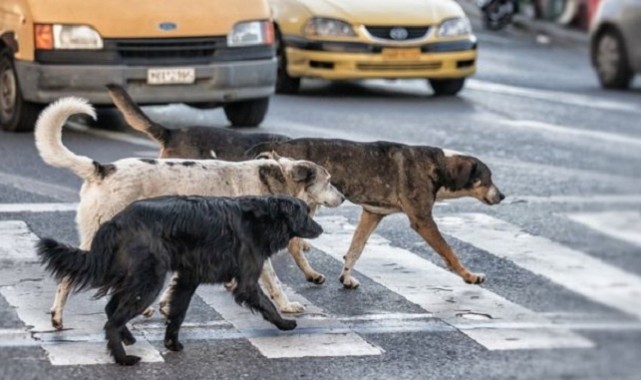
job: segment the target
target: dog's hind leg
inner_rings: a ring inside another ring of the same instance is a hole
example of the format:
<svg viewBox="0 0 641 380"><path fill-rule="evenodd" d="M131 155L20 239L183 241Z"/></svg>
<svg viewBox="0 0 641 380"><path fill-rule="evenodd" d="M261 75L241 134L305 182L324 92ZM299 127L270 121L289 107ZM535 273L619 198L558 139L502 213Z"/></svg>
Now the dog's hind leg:
<svg viewBox="0 0 641 380"><path fill-rule="evenodd" d="M52 325L55 329L59 330L63 329L63 321L62 323L63 310L69 295L71 288L69 283L69 279L65 276L58 284L53 304L51 308L51 321Z"/></svg>
<svg viewBox="0 0 641 380"><path fill-rule="evenodd" d="M462 264L456 254L442 236L436 224L431 216L424 216L420 217L415 215L408 215L411 223L411 227L420 234L433 249L442 257L449 269L461 276L466 283L473 284L479 284L485 281L485 275L471 272Z"/></svg>
<svg viewBox="0 0 641 380"><path fill-rule="evenodd" d="M288 313L299 313L304 311L304 306L297 302L290 302L283 290L274 270L270 259L265 261L260 277L260 281L262 286L281 312Z"/></svg>
<svg viewBox="0 0 641 380"><path fill-rule="evenodd" d="M304 254L304 249L303 244L306 243L303 239L298 238L294 238L289 241L288 249L294 260L299 268L304 274L307 281L312 282L317 284L321 284L325 282L325 277L323 274L319 273L313 269L307 260Z"/></svg>
<svg viewBox="0 0 641 380"><path fill-rule="evenodd" d="M350 289L357 288L360 284L358 280L351 275L356 262L359 258L369 238L385 215L373 213L363 208L359 223L353 235L349 250L344 257L345 261L339 281L343 284L344 287Z"/></svg>
<svg viewBox="0 0 641 380"><path fill-rule="evenodd" d="M114 359L118 364L130 366L139 362L141 358L137 356L127 355L122 344L122 329L126 328L125 324L136 315L136 311L131 306L127 304L126 296L121 293L119 294L114 294L108 303L105 309L108 315L108 320L104 326L105 332L105 336L107 340L107 349Z"/></svg>
<svg viewBox="0 0 641 380"><path fill-rule="evenodd" d="M179 330L184 319L192 297L199 284L192 281L190 282L182 280L178 277L174 277L171 286L171 291L168 295L166 312L167 324L164 341L164 344L167 349L174 351L183 351L183 346L179 341Z"/></svg>

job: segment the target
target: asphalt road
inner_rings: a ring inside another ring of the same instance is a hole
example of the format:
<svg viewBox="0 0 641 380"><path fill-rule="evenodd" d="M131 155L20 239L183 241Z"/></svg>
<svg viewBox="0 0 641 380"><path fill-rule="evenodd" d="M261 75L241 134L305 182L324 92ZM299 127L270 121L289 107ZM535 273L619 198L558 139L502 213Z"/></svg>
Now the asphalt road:
<svg viewBox="0 0 641 380"><path fill-rule="evenodd" d="M283 335L231 302L219 287L202 287L194 298L183 331L185 350L181 353L167 352L162 345L163 322L158 316L133 323L139 346L148 361L129 369L107 363L101 329L105 319L100 301L92 301L89 294L74 296L65 312L68 331L52 333L46 323L54 284L38 267L30 263L35 236L51 236L77 245L73 208L81 181L67 171L48 167L38 158L31 134L0 134L0 379L118 378L123 379L181 378L252 379L461 379L638 379L641 368L641 150L641 82L628 92L603 91L597 86L585 47L553 43L542 45L533 36L509 31L495 34L480 33L480 68L458 98L434 98L424 81L344 83L306 82L300 96L274 96L268 118L260 130L298 136L338 137L364 141L387 140L444 147L477 155L492 168L496 185L509 197L499 206L489 207L470 200L451 201L435 208L440 226L466 266L489 277L483 286L466 285L444 269L439 257L412 231L403 215L385 219L355 269L362 286L355 290L344 290L339 282L340 260L359 214L355 206L323 210L319 217L327 232L307 255L312 265L329 278L324 285L308 284L285 252L274 258L275 269L293 297L307 304L296 331ZM111 130L64 131L64 141L71 150L104 162L131 156L154 156L156 149L142 137L112 124ZM173 127L194 124L227 127L221 110L202 111L174 105L144 108L153 118ZM85 359L104 364L83 364Z"/></svg>

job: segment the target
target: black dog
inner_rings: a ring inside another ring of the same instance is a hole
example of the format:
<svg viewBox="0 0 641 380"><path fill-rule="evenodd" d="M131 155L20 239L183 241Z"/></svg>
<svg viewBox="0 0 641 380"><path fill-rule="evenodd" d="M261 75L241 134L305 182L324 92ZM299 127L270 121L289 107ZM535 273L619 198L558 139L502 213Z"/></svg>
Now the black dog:
<svg viewBox="0 0 641 380"><path fill-rule="evenodd" d="M150 306L162 288L167 272L177 272L178 278L169 301L169 313L164 344L169 350L180 351L184 347L178 340L178 333L193 294L200 283L223 283L236 279L237 285L233 291L235 301L261 313L265 319L283 331L296 328L296 321L282 318L273 304L259 287L257 282L266 259L281 249L285 248L293 237L314 238L322 234L322 228L308 216L308 207L303 201L286 196L223 198L189 196L185 197L162 197L134 202L99 229L92 244L90 253L60 243L51 239L42 239L38 244L38 254L48 270L59 280L67 276L75 290L98 288L96 298L110 293L111 297L105 309L108 319L105 328L108 349L118 364L135 365L141 358L126 354L122 343L129 345L135 343L135 339L125 324Z"/></svg>

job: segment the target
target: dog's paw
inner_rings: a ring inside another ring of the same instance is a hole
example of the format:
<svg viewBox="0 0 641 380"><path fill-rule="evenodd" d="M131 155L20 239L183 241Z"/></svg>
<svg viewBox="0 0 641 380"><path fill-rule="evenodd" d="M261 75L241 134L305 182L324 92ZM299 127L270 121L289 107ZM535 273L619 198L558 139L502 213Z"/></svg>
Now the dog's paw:
<svg viewBox="0 0 641 380"><path fill-rule="evenodd" d="M316 284L322 284L325 282L326 278L323 274L316 272L309 276L306 276L306 280L309 282L315 283Z"/></svg>
<svg viewBox="0 0 641 380"><path fill-rule="evenodd" d="M155 311L153 307L148 307L142 314L143 316L147 318L151 318L154 314Z"/></svg>
<svg viewBox="0 0 641 380"><path fill-rule="evenodd" d="M339 281L343 284L344 288L350 289L354 289L359 287L360 283L357 279L351 276L347 276L343 275L339 278Z"/></svg>
<svg viewBox="0 0 641 380"><path fill-rule="evenodd" d="M300 244L301 249L305 252L309 251L311 248L312 247L310 243L305 240L301 239Z"/></svg>
<svg viewBox="0 0 641 380"><path fill-rule="evenodd" d="M481 273L476 274L471 272L468 276L464 277L464 281L469 284L481 284L485 281L486 277L485 274Z"/></svg>
<svg viewBox="0 0 641 380"><path fill-rule="evenodd" d="M141 361L141 357L136 356L132 355L128 355L121 359L116 359L116 363L122 365L127 366L131 366L136 364Z"/></svg>
<svg viewBox="0 0 641 380"><path fill-rule="evenodd" d="M295 329L297 327L297 323L295 320L283 319L282 320L276 323L276 327L281 330L283 331L287 331Z"/></svg>
<svg viewBox="0 0 641 380"><path fill-rule="evenodd" d="M177 341L170 339L164 341L164 344L167 349L178 352L183 350L184 348L183 344L178 341Z"/></svg>
<svg viewBox="0 0 641 380"><path fill-rule="evenodd" d="M63 329L62 316L61 314L54 311L51 311L51 323L53 328L57 330L61 330Z"/></svg>
<svg viewBox="0 0 641 380"><path fill-rule="evenodd" d="M283 313L299 313L304 312L305 308L301 303L297 302L289 302L283 306L279 306L279 311Z"/></svg>

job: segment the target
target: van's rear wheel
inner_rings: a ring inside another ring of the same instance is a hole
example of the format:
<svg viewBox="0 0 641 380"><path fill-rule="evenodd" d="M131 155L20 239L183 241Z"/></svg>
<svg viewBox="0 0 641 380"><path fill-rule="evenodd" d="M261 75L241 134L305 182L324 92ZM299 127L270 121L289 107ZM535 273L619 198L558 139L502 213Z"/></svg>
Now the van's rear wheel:
<svg viewBox="0 0 641 380"><path fill-rule="evenodd" d="M11 53L8 48L0 50L0 126L3 130L13 132L28 132L33 130L39 114L42 109L41 105L36 104L24 101L20 92L18 80Z"/></svg>
<svg viewBox="0 0 641 380"><path fill-rule="evenodd" d="M230 103L224 105L224 111L227 118L229 120L233 127L257 127L264 119L268 110L269 102L269 98L260 98L258 99L253 99Z"/></svg>

